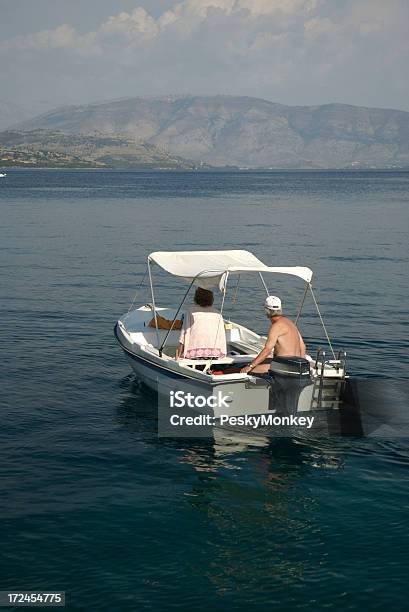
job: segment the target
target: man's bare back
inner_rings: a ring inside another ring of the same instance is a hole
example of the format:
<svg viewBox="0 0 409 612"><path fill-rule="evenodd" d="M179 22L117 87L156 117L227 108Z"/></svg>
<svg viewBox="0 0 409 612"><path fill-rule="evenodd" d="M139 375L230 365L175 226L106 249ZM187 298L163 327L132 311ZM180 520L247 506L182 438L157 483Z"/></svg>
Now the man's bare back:
<svg viewBox="0 0 409 612"><path fill-rule="evenodd" d="M306 349L304 342L297 328L293 322L287 318L281 315L271 317L271 323L264 349L259 354L253 361L251 365L246 367L241 370L243 372L251 371L255 373L263 373L268 372L271 360L274 356L290 356L305 357Z"/></svg>
<svg viewBox="0 0 409 612"><path fill-rule="evenodd" d="M273 350L274 352L274 356L292 356L305 357L305 345L297 328L292 321L283 316L279 316L277 321L273 321L269 331L276 340Z"/></svg>

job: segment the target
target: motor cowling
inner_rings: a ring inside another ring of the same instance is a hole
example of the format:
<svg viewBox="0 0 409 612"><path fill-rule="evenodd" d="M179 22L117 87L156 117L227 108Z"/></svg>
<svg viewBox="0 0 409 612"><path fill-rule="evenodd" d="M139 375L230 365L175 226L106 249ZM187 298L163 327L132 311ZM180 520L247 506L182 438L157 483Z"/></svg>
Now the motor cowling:
<svg viewBox="0 0 409 612"><path fill-rule="evenodd" d="M287 377L302 378L310 377L310 362L305 358L294 356L276 356L271 362L269 370L273 374Z"/></svg>

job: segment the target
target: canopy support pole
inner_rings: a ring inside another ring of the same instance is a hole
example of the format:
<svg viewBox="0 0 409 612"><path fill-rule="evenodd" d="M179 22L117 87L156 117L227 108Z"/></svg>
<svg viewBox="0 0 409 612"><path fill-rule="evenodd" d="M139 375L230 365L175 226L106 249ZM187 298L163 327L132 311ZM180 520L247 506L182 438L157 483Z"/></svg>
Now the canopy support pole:
<svg viewBox="0 0 409 612"><path fill-rule="evenodd" d="M312 288L312 284L308 283L314 302L323 328L326 336L327 341L333 356L334 360L336 359L335 353L324 322L317 302Z"/></svg>
<svg viewBox="0 0 409 612"><path fill-rule="evenodd" d="M216 344L219 331L220 327L220 323L221 325L222 321L224 326L223 312L224 308L227 286L229 276L229 272L227 270L226 274L226 278L224 284L222 301L220 311L220 315L218 324L216 332L214 345L213 348L214 350ZM212 361L216 358L214 357L210 357L207 362L204 369L205 372L208 372L212 364Z"/></svg>
<svg viewBox="0 0 409 612"><path fill-rule="evenodd" d="M268 298L269 295L269 291L267 286L265 282L261 272L259 272L259 275L265 290Z"/></svg>
<svg viewBox="0 0 409 612"><path fill-rule="evenodd" d="M153 308L155 324L156 332L158 347L159 347L160 340L159 333L158 325L156 308L154 294L152 279L151 269L150 264L150 259L148 256L148 272L150 285L151 293L152 304Z"/></svg>
<svg viewBox="0 0 409 612"><path fill-rule="evenodd" d="M236 304L240 280L240 274L239 274L237 279L237 283L235 288L235 292L232 300L232 304Z"/></svg>
<svg viewBox="0 0 409 612"><path fill-rule="evenodd" d="M305 287L305 289L303 293L302 299L299 306L295 321L295 325L297 325L297 323L301 314L302 310L310 284L311 283L307 283Z"/></svg>
<svg viewBox="0 0 409 612"><path fill-rule="evenodd" d="M227 271L226 275L226 279L224 285L223 295L222 299L221 308L220 312L222 318L223 316L223 312L225 301L226 294L227 288L227 284L229 276L229 274Z"/></svg>
<svg viewBox="0 0 409 612"><path fill-rule="evenodd" d="M159 349L159 356L162 357L163 347L164 349L165 344L170 333L173 329L176 319L186 299L195 280L196 279L193 279L184 295L182 300L178 307L170 327L165 335L164 339Z"/></svg>
<svg viewBox="0 0 409 612"><path fill-rule="evenodd" d="M148 270L148 265L150 264L147 264L141 281L139 285L136 290L134 297L128 309L127 313L128 315L134 305L139 292L143 284Z"/></svg>

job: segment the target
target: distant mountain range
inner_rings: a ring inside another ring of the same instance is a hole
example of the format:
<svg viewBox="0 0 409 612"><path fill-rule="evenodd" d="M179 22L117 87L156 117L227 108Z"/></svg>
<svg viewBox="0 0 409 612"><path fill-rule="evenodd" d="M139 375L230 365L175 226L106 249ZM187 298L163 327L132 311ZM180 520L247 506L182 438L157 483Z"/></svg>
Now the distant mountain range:
<svg viewBox="0 0 409 612"><path fill-rule="evenodd" d="M214 166L235 166L249 168L378 168L409 167L409 112L359 107L341 104L330 104L318 106L287 106L251 97L215 96L164 96L166 97L134 98L101 103L60 108L35 118L21 122L16 126L19 132L44 130L79 136L85 141L88 133L90 139L103 136L118 139L117 146L129 149L130 143L140 142L143 147L155 146L164 154ZM124 145L119 145L119 140L127 141Z"/></svg>

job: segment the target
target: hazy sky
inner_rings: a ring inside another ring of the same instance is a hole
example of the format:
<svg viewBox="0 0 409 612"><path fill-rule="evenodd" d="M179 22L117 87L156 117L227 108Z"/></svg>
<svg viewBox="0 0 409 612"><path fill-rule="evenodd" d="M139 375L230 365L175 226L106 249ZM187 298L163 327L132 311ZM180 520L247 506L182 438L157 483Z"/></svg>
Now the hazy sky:
<svg viewBox="0 0 409 612"><path fill-rule="evenodd" d="M409 109L409 0L0 0L0 101L25 106L43 104L51 106L138 95L195 93L204 94L233 94L255 96L291 105L320 104L334 101L369 106Z"/></svg>

